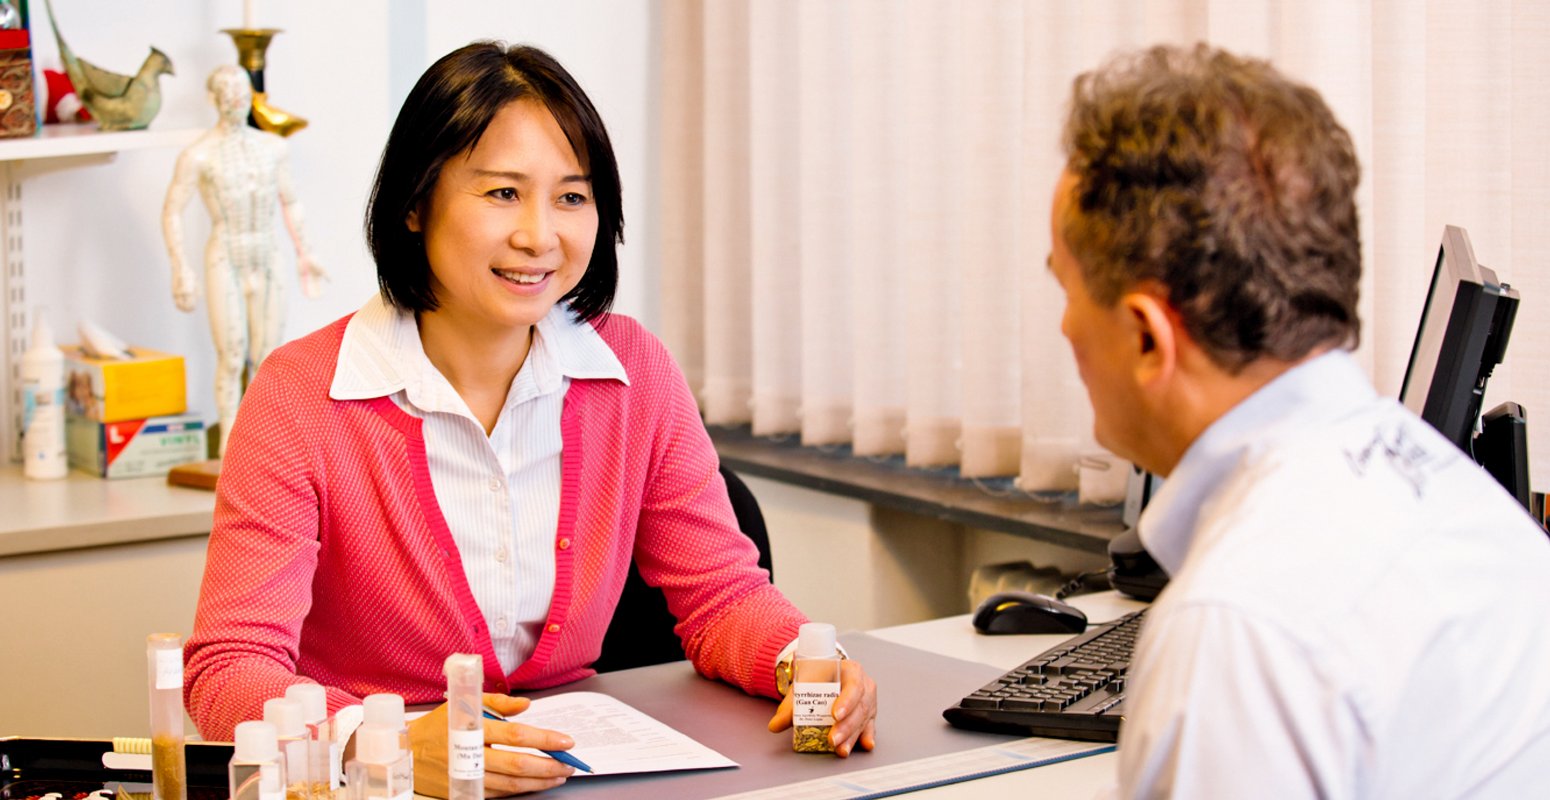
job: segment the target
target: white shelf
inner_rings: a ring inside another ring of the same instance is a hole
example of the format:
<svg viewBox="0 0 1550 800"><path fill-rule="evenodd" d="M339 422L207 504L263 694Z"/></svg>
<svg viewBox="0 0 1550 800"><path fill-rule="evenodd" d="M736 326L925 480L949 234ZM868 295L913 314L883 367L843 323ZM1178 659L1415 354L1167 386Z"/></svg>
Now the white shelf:
<svg viewBox="0 0 1550 800"><path fill-rule="evenodd" d="M35 136L0 140L0 317L0 429L0 464L19 458L19 434L22 403L19 365L30 331L26 304L24 250L22 240L23 184L25 177L46 167L27 168L28 162L48 165L45 169L68 168L111 161L117 153L130 150L186 146L200 136L204 129L157 129L100 133L94 123L44 126ZM54 162L46 159L75 159Z"/></svg>
<svg viewBox="0 0 1550 800"><path fill-rule="evenodd" d="M130 131L100 132L94 123L44 125L35 136L0 140L0 162L71 156L109 154L130 150L187 145L202 133L204 129L154 129Z"/></svg>
<svg viewBox="0 0 1550 800"><path fill-rule="evenodd" d="M20 466L8 465L0 470L0 558L31 553L49 552L207 534L212 524L215 494L211 491L167 485L164 476L128 479L106 480L72 470L65 479L38 482L24 478Z"/></svg>

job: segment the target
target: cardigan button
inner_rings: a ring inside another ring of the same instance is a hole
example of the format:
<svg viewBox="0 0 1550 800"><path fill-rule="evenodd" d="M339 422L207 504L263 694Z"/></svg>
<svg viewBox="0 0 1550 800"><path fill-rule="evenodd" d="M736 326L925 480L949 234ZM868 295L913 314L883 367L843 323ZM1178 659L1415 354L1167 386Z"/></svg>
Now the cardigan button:
<svg viewBox="0 0 1550 800"><path fill-rule="evenodd" d="M558 550L565 550L569 548L571 544L571 539L567 537L563 537L558 540L557 544Z"/></svg>
<svg viewBox="0 0 1550 800"><path fill-rule="evenodd" d="M560 632L560 625L553 623L547 626L547 632L552 634Z"/></svg>

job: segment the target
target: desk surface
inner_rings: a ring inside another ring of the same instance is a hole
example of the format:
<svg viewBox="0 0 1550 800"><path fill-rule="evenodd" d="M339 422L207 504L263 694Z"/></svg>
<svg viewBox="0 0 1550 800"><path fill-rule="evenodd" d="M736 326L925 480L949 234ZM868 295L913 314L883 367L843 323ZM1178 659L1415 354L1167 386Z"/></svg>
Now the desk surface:
<svg viewBox="0 0 1550 800"><path fill-rule="evenodd" d="M910 795L934 800L981 800L987 797L1015 797L1088 798L1112 781L1115 767L1115 755L1107 753L1066 762L942 787ZM873 637L933 652L950 653L961 659L992 665L1004 672L1020 665L1033 656L1069 637L1062 635L982 636L972 629L969 614L871 631ZM1069 602L1085 611L1093 622L1107 621L1147 605L1110 592L1073 598Z"/></svg>
<svg viewBox="0 0 1550 800"><path fill-rule="evenodd" d="M1009 741L1011 737L954 729L941 720L941 711L969 692L1068 637L1062 635L989 637L976 634L966 615L845 636L846 645L880 683L878 751L858 754L843 762L831 757L792 754L788 735L770 735L761 729L774 707L767 699L749 697L723 684L698 678L685 662L601 675L553 691L593 690L609 694L703 742L743 765L738 770L728 770L574 779L554 796L591 797L625 792L692 800L811 780ZM1112 755L1098 755L975 781L946 786L920 793L933 799L1002 796L1039 791L1050 797L1087 797L1109 782L1113 768ZM1105 621L1142 605L1109 593L1075 600L1096 621Z"/></svg>

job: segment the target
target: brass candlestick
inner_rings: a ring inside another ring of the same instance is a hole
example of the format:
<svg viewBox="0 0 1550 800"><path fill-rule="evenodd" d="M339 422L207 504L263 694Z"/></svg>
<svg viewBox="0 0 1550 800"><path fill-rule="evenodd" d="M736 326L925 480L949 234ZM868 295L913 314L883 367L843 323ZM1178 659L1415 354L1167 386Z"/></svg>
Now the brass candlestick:
<svg viewBox="0 0 1550 800"><path fill-rule="evenodd" d="M282 30L266 28L231 28L220 31L231 36L238 53L238 63L249 75L253 89L253 101L248 123L256 128L286 137L308 125L307 120L283 111L269 104L264 83L264 72L266 64L266 51L273 37Z"/></svg>

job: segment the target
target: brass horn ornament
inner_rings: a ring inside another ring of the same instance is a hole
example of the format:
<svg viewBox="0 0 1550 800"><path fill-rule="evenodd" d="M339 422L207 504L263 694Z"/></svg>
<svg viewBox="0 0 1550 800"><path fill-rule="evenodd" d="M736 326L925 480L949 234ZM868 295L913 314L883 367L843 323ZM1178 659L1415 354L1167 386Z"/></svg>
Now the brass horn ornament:
<svg viewBox="0 0 1550 800"><path fill-rule="evenodd" d="M307 126L307 120L278 108L269 102L263 79L266 62L266 51L273 37L282 30L269 28L230 28L221 30L232 38L238 53L238 64L249 73L253 87L253 98L250 122L255 128L287 137Z"/></svg>

